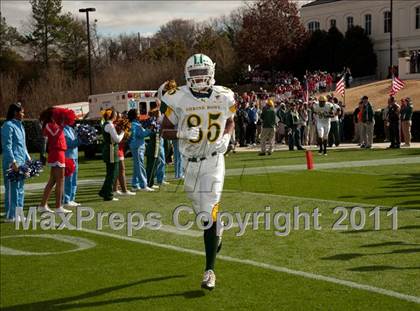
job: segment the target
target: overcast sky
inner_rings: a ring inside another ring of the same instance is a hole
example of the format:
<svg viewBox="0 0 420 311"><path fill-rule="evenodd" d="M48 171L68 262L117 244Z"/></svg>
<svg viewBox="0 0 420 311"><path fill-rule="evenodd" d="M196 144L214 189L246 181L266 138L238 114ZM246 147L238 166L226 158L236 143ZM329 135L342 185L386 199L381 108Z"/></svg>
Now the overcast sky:
<svg viewBox="0 0 420 311"><path fill-rule="evenodd" d="M175 18L193 19L197 21L202 21L212 17L222 16L243 5L243 1L62 1L63 7L62 12L70 12L74 15L84 17L78 10L79 8L92 7L96 8L96 12L91 14L92 18L98 20L97 26L100 33L105 35L109 34L114 35L124 32L129 33L135 33L139 32L144 35L148 35L152 34L158 30L159 26ZM31 7L28 0L0 0L2 16L6 18L7 23L12 26L16 27L23 32L31 13Z"/></svg>

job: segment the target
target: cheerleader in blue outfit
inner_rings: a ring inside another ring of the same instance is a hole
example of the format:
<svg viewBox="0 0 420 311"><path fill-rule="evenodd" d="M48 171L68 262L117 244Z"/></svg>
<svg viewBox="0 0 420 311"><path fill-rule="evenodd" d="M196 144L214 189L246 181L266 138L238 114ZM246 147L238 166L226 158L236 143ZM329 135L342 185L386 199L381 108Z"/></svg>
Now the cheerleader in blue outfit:
<svg viewBox="0 0 420 311"><path fill-rule="evenodd" d="M129 146L132 154L133 162L132 191L155 191L148 187L147 180L147 176L145 167L144 163L145 147L145 143L144 138L150 136L151 132L149 129L144 129L138 119L138 113L136 109L131 109L128 113L128 118L131 123L131 130Z"/></svg>
<svg viewBox="0 0 420 311"><path fill-rule="evenodd" d="M5 186L5 207L6 221L10 222L15 221L17 209L23 209L24 203L24 180L23 178L16 181L12 181L7 178L7 171L11 166L13 170L18 171L19 167L27 161L31 159L27 150L25 141L26 137L24 128L22 122L24 115L24 108L20 103L16 103L9 106L6 120L1 130L1 139L3 154L3 159L2 163L3 171L3 175Z"/></svg>

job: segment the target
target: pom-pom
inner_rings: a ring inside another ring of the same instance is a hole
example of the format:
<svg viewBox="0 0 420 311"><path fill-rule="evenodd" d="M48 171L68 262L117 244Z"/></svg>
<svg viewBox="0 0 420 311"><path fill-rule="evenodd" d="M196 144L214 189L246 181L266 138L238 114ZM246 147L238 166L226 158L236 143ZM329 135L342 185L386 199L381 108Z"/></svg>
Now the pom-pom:
<svg viewBox="0 0 420 311"><path fill-rule="evenodd" d="M97 131L94 127L87 124L81 124L77 125L77 135L78 137L79 145L90 145L95 143L98 139L97 135Z"/></svg>
<svg viewBox="0 0 420 311"><path fill-rule="evenodd" d="M121 117L114 122L114 125L118 132L123 131L124 133L124 139L128 139L130 134L131 126L131 122L125 117Z"/></svg>
<svg viewBox="0 0 420 311"><path fill-rule="evenodd" d="M43 166L41 162L41 161L36 160L36 161L29 160L31 161L27 161L24 165L19 166L18 171L13 170L11 166L7 171L7 177L10 181L14 182L39 175L43 170Z"/></svg>
<svg viewBox="0 0 420 311"><path fill-rule="evenodd" d="M65 108L58 107L54 107L53 109L52 116L53 120L58 124L63 125L68 125L72 126L75 122L76 118L75 112L73 110Z"/></svg>
<svg viewBox="0 0 420 311"><path fill-rule="evenodd" d="M74 160L70 158L66 158L65 161L65 171L64 175L67 177L72 175L74 173L75 169L75 164Z"/></svg>

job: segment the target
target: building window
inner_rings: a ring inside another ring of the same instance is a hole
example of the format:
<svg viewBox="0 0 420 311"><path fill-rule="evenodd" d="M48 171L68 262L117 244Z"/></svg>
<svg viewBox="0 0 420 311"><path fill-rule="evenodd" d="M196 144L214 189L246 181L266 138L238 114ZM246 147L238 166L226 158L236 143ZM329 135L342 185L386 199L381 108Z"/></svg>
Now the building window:
<svg viewBox="0 0 420 311"><path fill-rule="evenodd" d="M350 17L347 17L347 30L348 30L354 26L354 18L352 16L348 16Z"/></svg>
<svg viewBox="0 0 420 311"><path fill-rule="evenodd" d="M336 27L336 19L331 19L330 22L330 28Z"/></svg>
<svg viewBox="0 0 420 311"><path fill-rule="evenodd" d="M384 33L389 33L391 32L392 22L391 12L389 11L385 11L384 14Z"/></svg>
<svg viewBox="0 0 420 311"><path fill-rule="evenodd" d="M416 7L416 19L415 17L416 23L416 29L420 29L420 7Z"/></svg>
<svg viewBox="0 0 420 311"><path fill-rule="evenodd" d="M308 28L309 32L313 32L320 29L320 23L316 21L313 21L308 24Z"/></svg>
<svg viewBox="0 0 420 311"><path fill-rule="evenodd" d="M372 31L372 16L371 14L367 14L366 16L365 14L365 32L367 35L371 35Z"/></svg>

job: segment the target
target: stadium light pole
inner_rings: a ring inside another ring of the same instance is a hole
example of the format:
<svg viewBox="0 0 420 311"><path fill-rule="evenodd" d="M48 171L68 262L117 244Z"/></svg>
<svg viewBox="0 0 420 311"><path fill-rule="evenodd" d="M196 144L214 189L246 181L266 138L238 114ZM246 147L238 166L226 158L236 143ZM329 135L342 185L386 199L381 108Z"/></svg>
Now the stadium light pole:
<svg viewBox="0 0 420 311"><path fill-rule="evenodd" d="M79 12L84 13L86 13L87 32L88 48L88 65L89 85L89 95L92 95L93 91L92 77L91 62L91 50L90 33L89 16L89 12L94 12L97 10L94 8L82 8L84 9L79 9Z"/></svg>

